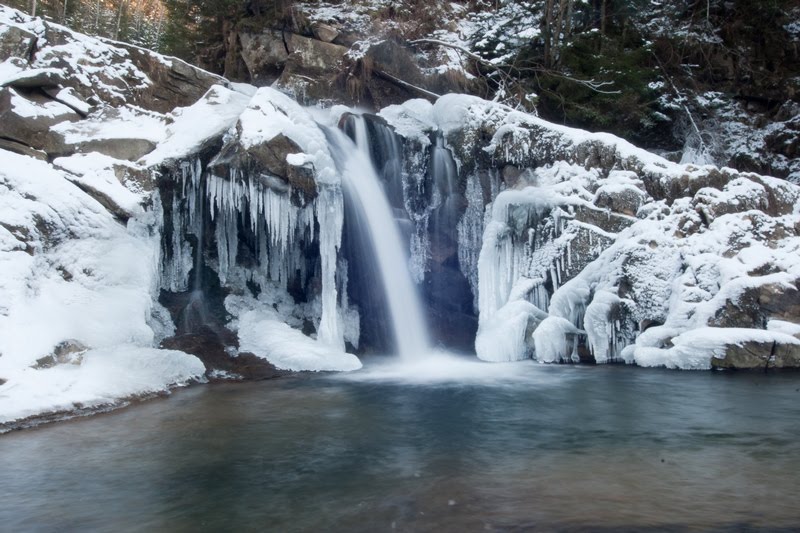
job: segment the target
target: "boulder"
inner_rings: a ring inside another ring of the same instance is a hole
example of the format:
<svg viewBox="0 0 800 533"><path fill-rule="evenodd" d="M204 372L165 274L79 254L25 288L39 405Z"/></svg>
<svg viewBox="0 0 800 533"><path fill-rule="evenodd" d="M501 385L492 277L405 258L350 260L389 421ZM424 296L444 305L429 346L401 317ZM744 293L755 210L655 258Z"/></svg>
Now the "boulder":
<svg viewBox="0 0 800 533"><path fill-rule="evenodd" d="M207 168L220 177L229 175L229 169L233 168L246 171L252 176L258 176L263 185L282 193L289 192L290 187L300 191L307 200L313 199L317 193L313 170L309 167L292 165L287 162L287 155L303 152L301 148L283 134L279 134L268 141L244 148L236 139L227 143ZM237 129L241 134L241 124Z"/></svg>
<svg viewBox="0 0 800 533"><path fill-rule="evenodd" d="M74 147L76 152L97 152L120 160L135 161L155 149L156 145L155 143L146 139L136 138L119 138L101 139L91 139L80 143Z"/></svg>
<svg viewBox="0 0 800 533"><path fill-rule="evenodd" d="M300 101L306 103L324 101L343 101L347 103L355 103L354 99L347 94L346 85L339 76L347 73L345 54L349 51L345 47L294 34L287 34L286 45L289 52L285 65L277 82L277 86L289 91Z"/></svg>
<svg viewBox="0 0 800 533"><path fill-rule="evenodd" d="M723 358L713 357L711 361L712 368L725 369L764 369L775 368L779 369L800 368L800 344L785 344L774 342L763 342L751 341L739 344L732 343L725 346L725 354Z"/></svg>
<svg viewBox="0 0 800 533"><path fill-rule="evenodd" d="M638 209L646 202L646 193L633 185L617 188L607 187L602 187L597 191L594 203L599 207L608 209L613 212L633 217L637 215Z"/></svg>
<svg viewBox="0 0 800 533"><path fill-rule="evenodd" d="M709 326L722 327L755 328L760 329L766 327L767 322L772 319L787 321L796 321L800 315L800 279L797 279L793 288L779 283L769 283L744 289L741 293L726 300L709 322Z"/></svg>
<svg viewBox="0 0 800 533"><path fill-rule="evenodd" d="M1 149L42 160L47 160L47 153L43 151L35 149L25 144L13 140L0 137L0 149Z"/></svg>
<svg viewBox="0 0 800 533"><path fill-rule="evenodd" d="M64 121L77 121L82 117L70 108L43 95L35 93L26 93L24 96L14 89L6 87L0 89L0 123L2 127L0 134L6 140L48 153L63 153L65 149L63 138L58 134L52 131L52 127Z"/></svg>
<svg viewBox="0 0 800 533"><path fill-rule="evenodd" d="M316 22L312 24L312 31L314 35L317 39L327 43L333 42L339 35L339 30L332 26L321 22Z"/></svg>
<svg viewBox="0 0 800 533"><path fill-rule="evenodd" d="M282 376L287 373L277 369L265 359L256 356L250 353L237 353L238 340L234 334L225 328L220 332L204 326L199 332L186 334L166 339L161 344L161 348L179 350L197 356L206 367L206 373L211 379L220 380L222 376L227 376L231 379L258 380L269 379Z"/></svg>
<svg viewBox="0 0 800 533"><path fill-rule="evenodd" d="M50 368L57 365L66 364L79 365L82 363L84 354L89 348L80 341L74 339L70 339L61 342L55 346L52 353L37 360L33 368L38 369Z"/></svg>
<svg viewBox="0 0 800 533"><path fill-rule="evenodd" d="M259 86L269 85L279 78L289 55L289 51L283 37L283 32L275 30L266 30L259 33L242 33L238 35L241 46L241 56L249 72L252 84Z"/></svg>
<svg viewBox="0 0 800 533"><path fill-rule="evenodd" d="M123 43L114 43L114 45L128 51L130 60L146 75L150 82L149 86L135 92L132 99L134 103L146 109L164 113L171 112L174 108L189 106L201 98L212 85L222 85L227 87L228 83L224 78L193 66L177 58L166 58L148 50Z"/></svg>
<svg viewBox="0 0 800 533"><path fill-rule="evenodd" d="M0 34L0 62L12 57L21 58L27 62L31 57L35 49L37 39L36 35L26 30L16 26L7 26Z"/></svg>
<svg viewBox="0 0 800 533"><path fill-rule="evenodd" d="M60 87L41 87L44 93L51 98L69 107L85 118L92 110L93 106L84 100L75 90L69 87L64 88Z"/></svg>

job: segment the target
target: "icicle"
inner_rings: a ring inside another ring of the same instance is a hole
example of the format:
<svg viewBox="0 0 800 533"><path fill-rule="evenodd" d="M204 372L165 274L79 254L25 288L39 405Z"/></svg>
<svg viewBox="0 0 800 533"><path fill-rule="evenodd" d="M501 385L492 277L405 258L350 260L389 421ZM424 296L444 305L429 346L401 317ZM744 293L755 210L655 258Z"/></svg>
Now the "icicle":
<svg viewBox="0 0 800 533"><path fill-rule="evenodd" d="M316 204L320 231L319 237L322 278L322 311L318 335L318 339L344 351L343 331L337 311L337 293L335 276L337 253L341 243L343 220L343 202L341 190L338 186L328 185L319 188Z"/></svg>

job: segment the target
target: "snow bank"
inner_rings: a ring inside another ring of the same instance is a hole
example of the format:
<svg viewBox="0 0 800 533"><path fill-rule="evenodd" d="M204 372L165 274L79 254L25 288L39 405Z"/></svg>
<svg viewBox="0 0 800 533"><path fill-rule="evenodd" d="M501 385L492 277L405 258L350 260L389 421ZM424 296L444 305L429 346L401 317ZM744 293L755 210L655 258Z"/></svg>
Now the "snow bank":
<svg viewBox="0 0 800 533"><path fill-rule="evenodd" d="M0 318L0 380L0 420L7 421L39 413L67 409L75 402L87 405L105 404L120 398L162 390L170 384L202 375L202 364L192 356L164 352L165 362L158 362L157 351L150 349L156 338L150 321L155 304L152 295L157 282L159 239L153 229L158 222L151 213L140 211L123 227L105 208L70 181L70 176L41 161L0 150ZM33 369L42 358L48 357L61 342L74 340L92 349L77 368L61 365L46 369Z"/></svg>
<svg viewBox="0 0 800 533"><path fill-rule="evenodd" d="M68 413L78 410L121 406L123 401L156 393L168 392L169 388L187 384L191 381L203 379L205 367L196 357L177 351L156 349L124 344L112 347L90 350L83 354L81 364L63 364L48 368L23 368L13 374L7 383L0 387L0 425L34 416L40 416L50 413Z"/></svg>
<svg viewBox="0 0 800 533"><path fill-rule="evenodd" d="M249 352L265 359L279 369L295 371L350 371L359 369L362 365L357 357L339 350L321 341L311 339L278 319L277 315L267 310L251 310L243 313L238 319L238 332L240 344L239 353Z"/></svg>

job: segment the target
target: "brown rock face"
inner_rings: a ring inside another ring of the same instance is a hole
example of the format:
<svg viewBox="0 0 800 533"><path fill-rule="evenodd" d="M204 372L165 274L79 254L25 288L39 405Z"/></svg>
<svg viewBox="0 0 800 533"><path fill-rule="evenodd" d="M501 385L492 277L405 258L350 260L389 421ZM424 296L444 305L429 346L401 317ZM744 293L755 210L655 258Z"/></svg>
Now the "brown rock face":
<svg viewBox="0 0 800 533"><path fill-rule="evenodd" d="M170 58L168 62L153 52L123 43L114 44L128 51L131 61L146 74L151 82L150 86L136 92L134 96L134 103L146 109L164 113L171 111L176 107L184 107L192 104L201 98L211 86L216 84L228 85L225 79L193 66L177 58Z"/></svg>
<svg viewBox="0 0 800 533"><path fill-rule="evenodd" d="M239 34L241 46L241 55L250 75L252 83L259 86L269 85L279 78L289 55L289 51L283 37L283 32L275 30L266 30L260 33L243 33Z"/></svg>
<svg viewBox="0 0 800 533"><path fill-rule="evenodd" d="M709 321L709 325L717 327L736 327L764 329L768 321L772 319L794 322L800 320L800 280L796 280L795 287L791 288L779 283L770 283L745 289L737 298L727 300L714 317Z"/></svg>

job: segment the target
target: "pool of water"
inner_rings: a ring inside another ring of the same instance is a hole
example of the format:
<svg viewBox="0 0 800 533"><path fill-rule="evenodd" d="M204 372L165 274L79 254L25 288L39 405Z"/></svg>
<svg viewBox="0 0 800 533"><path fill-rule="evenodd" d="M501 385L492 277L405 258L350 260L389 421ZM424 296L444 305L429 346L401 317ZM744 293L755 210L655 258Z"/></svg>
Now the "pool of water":
<svg viewBox="0 0 800 533"><path fill-rule="evenodd" d="M197 386L116 412L0 435L0 529L11 531L222 531L415 531L688 530L797 529L800 525L800 376L646 370L626 367L543 366L534 364L492 365L467 362L413 367L372 367L352 375L307 375L265 382Z"/></svg>

